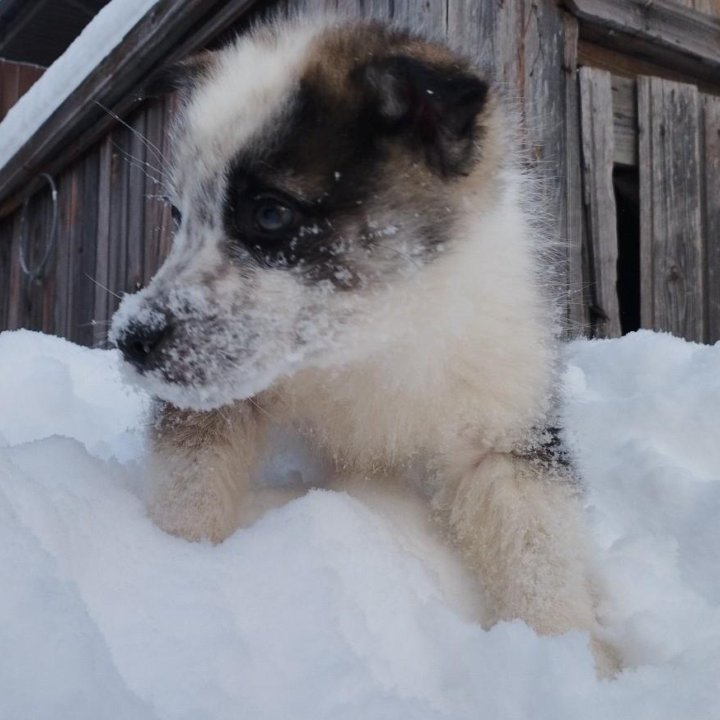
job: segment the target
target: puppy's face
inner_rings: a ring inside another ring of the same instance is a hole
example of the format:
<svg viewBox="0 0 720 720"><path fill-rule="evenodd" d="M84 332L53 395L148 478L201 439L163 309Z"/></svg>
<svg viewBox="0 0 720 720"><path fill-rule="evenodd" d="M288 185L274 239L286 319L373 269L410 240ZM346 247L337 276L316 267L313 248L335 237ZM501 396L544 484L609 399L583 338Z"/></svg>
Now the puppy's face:
<svg viewBox="0 0 720 720"><path fill-rule="evenodd" d="M383 322L406 285L419 282L424 271L442 251L451 248L464 184L482 166L484 133L489 107L486 83L446 50L374 24L317 27L311 25L267 27L198 63L176 134L174 178L178 225L171 254L148 287L123 301L110 333L137 375L153 393L179 406L212 407L255 394L304 365L340 363L381 346L385 336L399 331Z"/></svg>

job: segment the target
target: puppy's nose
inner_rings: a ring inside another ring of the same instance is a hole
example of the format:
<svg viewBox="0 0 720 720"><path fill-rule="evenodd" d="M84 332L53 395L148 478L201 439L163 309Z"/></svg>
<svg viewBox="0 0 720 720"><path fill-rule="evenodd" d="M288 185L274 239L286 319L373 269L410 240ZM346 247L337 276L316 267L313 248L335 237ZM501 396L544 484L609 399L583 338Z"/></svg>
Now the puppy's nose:
<svg viewBox="0 0 720 720"><path fill-rule="evenodd" d="M147 369L154 354L170 332L170 326L167 321L156 324L148 325L136 323L130 324L126 331L118 338L116 343L118 348L122 353L126 361L132 364L139 370Z"/></svg>

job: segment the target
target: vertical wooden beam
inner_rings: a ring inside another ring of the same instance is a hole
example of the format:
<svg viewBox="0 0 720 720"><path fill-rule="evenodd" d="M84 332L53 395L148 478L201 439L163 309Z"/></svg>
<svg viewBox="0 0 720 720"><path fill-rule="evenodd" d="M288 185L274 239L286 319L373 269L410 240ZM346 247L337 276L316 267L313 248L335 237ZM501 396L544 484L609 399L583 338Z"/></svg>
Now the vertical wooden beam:
<svg viewBox="0 0 720 720"><path fill-rule="evenodd" d="M448 0L448 40L451 45L471 58L494 77L505 97L508 108L520 119L523 126L524 146L517 148L538 180L543 202L551 218L550 233L565 244L565 254L558 266L559 282L567 288L567 315L572 332L585 328L587 315L582 293L582 237L579 144L579 114L576 82L578 33L576 21L562 12L556 3L533 0L516 0L512 2L479 2L475 0Z"/></svg>
<svg viewBox="0 0 720 720"><path fill-rule="evenodd" d="M55 288L57 269L57 224L55 230L54 246L49 256L47 264L44 270L41 289L41 314L40 329L46 333L54 333L54 308ZM44 197L43 205L44 209L43 213L45 221L45 243L53 241L51 236L54 216L55 222L59 222L59 208L53 201L51 189L48 185ZM43 244L43 255L46 246Z"/></svg>
<svg viewBox="0 0 720 720"><path fill-rule="evenodd" d="M68 311L68 305L67 301L70 254L70 171L65 171L58 180L59 195L58 200L58 229L56 255L55 291L54 308L54 334L67 337L66 330Z"/></svg>
<svg viewBox="0 0 720 720"><path fill-rule="evenodd" d="M19 64L0 60L0 120L2 120L10 109L17 101L20 96L19 84L20 80Z"/></svg>
<svg viewBox="0 0 720 720"><path fill-rule="evenodd" d="M12 236L12 218L6 218L0 221L0 330L8 328L8 319L10 300L10 278L11 258Z"/></svg>
<svg viewBox="0 0 720 720"><path fill-rule="evenodd" d="M79 344L92 345L95 333L93 322L95 318L95 298L96 280L95 275L97 256L98 218L99 153L91 152L79 163L81 171L79 178L79 204L76 223L77 242L76 246L73 294L73 325L71 339Z"/></svg>
<svg viewBox="0 0 720 720"><path fill-rule="evenodd" d="M107 136L97 150L99 157L97 196L97 234L94 277L95 281L94 285L93 346L101 346L104 342L107 335L108 323L110 318L109 303L111 278L110 267L111 258L110 237L110 203L112 163L113 150L111 144L111 136Z"/></svg>
<svg viewBox="0 0 720 720"><path fill-rule="evenodd" d="M68 276L65 300L66 306L66 320L63 334L68 340L77 341L80 322L78 296L80 283L85 279L82 275L82 247L83 237L81 223L83 209L81 208L82 202L83 168L82 161L74 164L66 174L68 182L68 234L66 240L68 251L68 264L67 268Z"/></svg>
<svg viewBox="0 0 720 720"><path fill-rule="evenodd" d="M146 108L138 110L128 121L133 130L129 136L129 144L126 160L128 167L128 215L127 238L127 273L124 289L131 294L143 286L144 272L145 213L146 198L147 150L145 137L146 127Z"/></svg>
<svg viewBox="0 0 720 720"><path fill-rule="evenodd" d="M164 198L166 181L163 174L167 171L167 165L162 148L165 129L163 125L163 103L154 101L146 106L146 138L148 145L146 155L145 198L144 196L145 212L143 275L143 285L147 284L158 269L163 216L165 204Z"/></svg>
<svg viewBox="0 0 720 720"><path fill-rule="evenodd" d="M590 263L589 271L591 282L590 288L593 334L602 337L618 337L622 335L617 287L617 264L618 258L617 215L613 183L614 139L612 89L610 73L585 66L579 73L582 138L583 204L587 225L588 255Z"/></svg>
<svg viewBox="0 0 720 720"><path fill-rule="evenodd" d="M443 0L394 0L392 8L392 17L398 23L413 30L422 32L431 37L444 38L446 33L447 15L447 3ZM383 0L384 4L388 4L387 0Z"/></svg>
<svg viewBox="0 0 720 720"><path fill-rule="evenodd" d="M585 273L589 265L585 256L587 247L585 221L582 203L582 190L580 107L578 79L578 47L579 29L575 18L565 13L563 17L564 37L564 56L563 60L565 101L564 120L559 129L564 153L564 167L557 168L561 176L560 182L564 181L564 190L558 212L565 212L558 222L565 250L564 265L558 279L566 288L566 313L569 335L587 334L590 329L589 299L587 295L589 280Z"/></svg>
<svg viewBox="0 0 720 720"><path fill-rule="evenodd" d="M703 147L702 156L704 160L704 223L706 263L707 270L706 283L706 341L712 343L720 341L720 98L712 96L703 96Z"/></svg>
<svg viewBox="0 0 720 720"><path fill-rule="evenodd" d="M641 320L643 327L667 331L690 340L702 342L704 336L704 283L701 210L700 150L699 146L700 110L698 91L696 87L655 78L641 77L638 81L638 107L641 229Z"/></svg>
<svg viewBox="0 0 720 720"><path fill-rule="evenodd" d="M108 304L108 311L110 316L115 311L123 294L126 290L127 266L129 186L129 167L127 159L129 144L130 132L124 128L116 128L112 134L112 144L113 150L110 183L110 278Z"/></svg>

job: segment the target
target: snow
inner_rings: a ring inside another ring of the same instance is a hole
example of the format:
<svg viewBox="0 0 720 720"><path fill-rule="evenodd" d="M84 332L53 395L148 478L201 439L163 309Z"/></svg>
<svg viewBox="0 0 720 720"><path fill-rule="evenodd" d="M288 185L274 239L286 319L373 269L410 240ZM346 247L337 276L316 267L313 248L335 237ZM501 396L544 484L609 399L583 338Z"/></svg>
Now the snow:
<svg viewBox="0 0 720 720"><path fill-rule="evenodd" d="M595 572L608 590L601 612L629 667L612 681L597 680L583 633L541 638L521 622L503 623L484 631L477 621L479 591L454 557L433 535L417 502L397 496L315 490L272 510L219 546L188 543L158 531L145 516L141 500L146 398L122 385L115 351L88 350L51 337L19 330L0 335L0 716L4 720L84 718L182 719L423 719L707 719L720 718L720 379L720 346L701 346L645 331L612 341L577 341L568 347L563 412L569 440L588 487L587 509L596 545ZM290 442L266 473L273 476L303 473L302 452Z"/></svg>
<svg viewBox="0 0 720 720"><path fill-rule="evenodd" d="M151 8L156 4L159 0L111 0L92 20L68 48L47 70L41 77L10 110L0 124L0 167L4 166L38 130L66 99L75 91L95 68L122 40Z"/></svg>

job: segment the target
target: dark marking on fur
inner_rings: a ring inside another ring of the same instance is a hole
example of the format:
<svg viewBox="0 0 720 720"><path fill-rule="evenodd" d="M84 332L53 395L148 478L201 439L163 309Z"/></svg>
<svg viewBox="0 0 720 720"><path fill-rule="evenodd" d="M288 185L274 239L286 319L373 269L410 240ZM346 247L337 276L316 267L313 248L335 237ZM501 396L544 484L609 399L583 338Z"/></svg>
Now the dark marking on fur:
<svg viewBox="0 0 720 720"><path fill-rule="evenodd" d="M489 87L485 81L455 66L434 66L408 56L397 55L374 60L354 70L353 79L365 85L369 101L388 132L404 139L410 147L424 153L428 166L445 177L467 173L474 163L473 144L477 137L476 118L486 102Z"/></svg>
<svg viewBox="0 0 720 720"><path fill-rule="evenodd" d="M258 138L235 158L228 173L224 206L225 231L230 240L229 256L238 258L232 244L243 247L263 267L297 270L309 282L328 280L338 289L348 290L370 280L357 266L372 267L374 258L392 256L392 240L384 236L382 225L391 213L396 234L413 242L410 254L429 263L452 234L453 217L445 211L444 196L453 189L447 186L471 168L477 159L475 148L479 134L477 118L485 103L488 85L453 58L453 62L407 55L414 51L412 35L381 28L383 37L345 37L354 47L346 47L339 68L332 64L333 42L321 48L317 64L311 64L267 138ZM294 221L279 232L264 232L253 219L257 204L273 197L293 212ZM409 169L406 177L398 177L398 162ZM395 261L408 251L396 251Z"/></svg>

